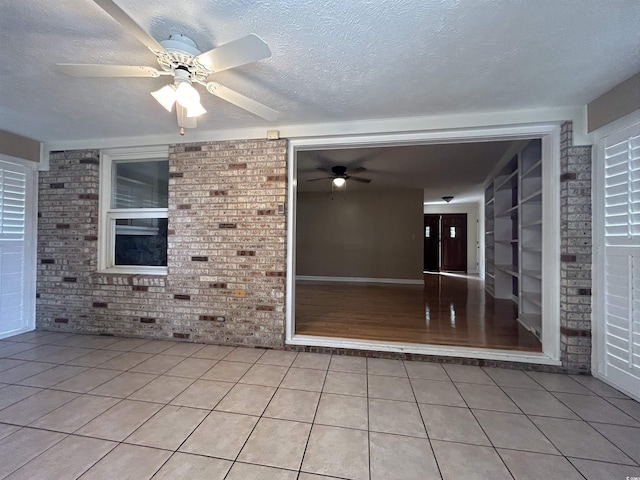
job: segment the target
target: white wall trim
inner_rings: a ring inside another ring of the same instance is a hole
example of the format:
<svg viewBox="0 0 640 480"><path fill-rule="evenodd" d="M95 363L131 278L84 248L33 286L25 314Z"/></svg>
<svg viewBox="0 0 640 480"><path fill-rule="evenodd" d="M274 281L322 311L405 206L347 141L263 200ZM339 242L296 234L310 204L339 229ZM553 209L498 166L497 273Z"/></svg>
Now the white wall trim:
<svg viewBox="0 0 640 480"><path fill-rule="evenodd" d="M562 365L560 361L549 357L542 353L489 349L436 345L427 345L384 341L366 340L300 335L295 335L286 343L293 345L313 346L335 348L415 354L465 358L484 359L511 362L540 364L557 366Z"/></svg>
<svg viewBox="0 0 640 480"><path fill-rule="evenodd" d="M288 208L286 302L286 317L285 340L286 344L294 344L295 330L295 254L297 171L297 151L318 149L345 148L365 145L370 146L382 146L449 143L512 139L542 138L543 164L543 181L547 193L543 205L543 220L548 227L544 229L543 237L545 248L543 254L543 334L542 339L543 355L534 358L541 359L546 358L553 362L559 362L560 356L560 209L559 175L560 169L560 123L553 118L547 122L535 124L472 128L453 128L449 130L411 131L381 134L375 132L359 135L347 135L291 139L288 148Z"/></svg>
<svg viewBox="0 0 640 480"><path fill-rule="evenodd" d="M543 123L572 121L575 144L588 144L586 116L586 107L566 106L485 112L446 114L408 117L369 119L353 121L281 125L271 124L258 127L206 131L199 129L191 131L185 136L180 136L179 133L133 137L96 138L73 141L53 141L46 144L46 151L64 150L97 149L193 142L265 138L267 129L279 130L281 138L295 139L308 138L320 138L330 136L343 136L380 134L385 135L390 132L431 131L445 135L450 132L484 127L501 128L511 125L529 125Z"/></svg>
<svg viewBox="0 0 640 480"><path fill-rule="evenodd" d="M415 285L424 285L424 279L407 279L385 278L348 277L318 276L314 276L296 275L296 281L313 281L336 282L370 283L394 284Z"/></svg>

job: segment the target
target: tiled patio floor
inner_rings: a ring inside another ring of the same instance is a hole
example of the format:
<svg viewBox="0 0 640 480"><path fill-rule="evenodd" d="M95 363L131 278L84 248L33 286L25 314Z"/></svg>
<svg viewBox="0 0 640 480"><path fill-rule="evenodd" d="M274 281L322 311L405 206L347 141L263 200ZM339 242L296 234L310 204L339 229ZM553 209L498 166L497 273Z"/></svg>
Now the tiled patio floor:
<svg viewBox="0 0 640 480"><path fill-rule="evenodd" d="M0 341L0 479L167 479L246 480L257 479L326 480L330 478L386 480L435 479L621 479L640 476L640 404L593 378L452 365L362 358L109 337L33 332Z"/></svg>

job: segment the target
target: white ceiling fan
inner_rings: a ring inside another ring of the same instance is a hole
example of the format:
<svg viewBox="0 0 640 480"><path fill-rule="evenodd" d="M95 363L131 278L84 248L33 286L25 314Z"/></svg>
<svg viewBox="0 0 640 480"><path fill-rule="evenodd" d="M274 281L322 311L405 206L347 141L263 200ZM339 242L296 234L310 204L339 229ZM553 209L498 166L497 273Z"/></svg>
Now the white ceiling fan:
<svg viewBox="0 0 640 480"><path fill-rule="evenodd" d="M200 96L193 83L203 85L208 92L249 112L270 121L278 117L278 112L233 90L213 81L208 81L208 77L214 73L268 58L272 54L267 44L254 33L205 52L199 51L195 42L186 36L177 34L171 35L169 39L159 42L152 37L115 3L111 0L92 0L156 55L161 70L152 67L142 66L82 64L57 64L63 73L76 77L148 77L173 76L175 81L150 94L170 113L175 103L180 134L184 134L184 128L195 128L197 124L196 117L206 112L200 101Z"/></svg>

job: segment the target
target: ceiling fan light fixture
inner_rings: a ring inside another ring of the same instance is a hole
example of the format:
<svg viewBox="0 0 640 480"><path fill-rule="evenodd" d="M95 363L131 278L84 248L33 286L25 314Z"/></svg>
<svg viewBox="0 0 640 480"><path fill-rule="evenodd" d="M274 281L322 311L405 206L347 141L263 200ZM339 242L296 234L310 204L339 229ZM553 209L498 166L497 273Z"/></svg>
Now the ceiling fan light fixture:
<svg viewBox="0 0 640 480"><path fill-rule="evenodd" d="M184 81L179 81L177 85L175 93L176 93L176 100L179 104L188 109L193 107L200 106L200 96L196 89L192 86L190 82Z"/></svg>
<svg viewBox="0 0 640 480"><path fill-rule="evenodd" d="M176 101L176 88L172 85L166 85L158 90L150 93L158 102L158 103L168 111L171 112L174 104Z"/></svg>
<svg viewBox="0 0 640 480"><path fill-rule="evenodd" d="M346 179L342 177L337 177L332 180L333 184L336 188L339 188L343 187L346 183Z"/></svg>

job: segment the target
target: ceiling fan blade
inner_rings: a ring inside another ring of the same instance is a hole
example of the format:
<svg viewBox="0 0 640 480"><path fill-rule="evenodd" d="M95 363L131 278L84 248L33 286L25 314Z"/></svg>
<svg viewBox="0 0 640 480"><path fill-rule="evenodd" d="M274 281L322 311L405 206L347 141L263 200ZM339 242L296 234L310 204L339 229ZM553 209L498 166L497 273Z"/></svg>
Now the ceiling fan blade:
<svg viewBox="0 0 640 480"><path fill-rule="evenodd" d="M355 167L357 168L349 169L350 174L351 173L360 173L368 170L364 167Z"/></svg>
<svg viewBox="0 0 640 480"><path fill-rule="evenodd" d="M370 183L371 181L371 179L370 179L359 177L348 176L347 179L347 180L351 180L362 183Z"/></svg>
<svg viewBox="0 0 640 480"><path fill-rule="evenodd" d="M323 177L319 178L305 180L308 182L311 182L323 180L331 179L334 177Z"/></svg>
<svg viewBox="0 0 640 480"><path fill-rule="evenodd" d="M115 3L111 0L93 0L99 6L130 33L151 50L155 52L163 52L164 50L163 46L156 40L152 37L144 30L125 12Z"/></svg>
<svg viewBox="0 0 640 480"><path fill-rule="evenodd" d="M262 118L269 121L275 120L279 114L278 112L262 104L239 93L215 82L208 82L206 85L207 90L212 94Z"/></svg>
<svg viewBox="0 0 640 480"><path fill-rule="evenodd" d="M77 77L156 77L160 76L160 72L154 68L150 67L140 66L110 65L90 64L57 64L60 71L70 76Z"/></svg>
<svg viewBox="0 0 640 480"><path fill-rule="evenodd" d="M184 128L197 128L197 117L187 117L187 109L178 103L175 103L176 107L177 121L179 127Z"/></svg>
<svg viewBox="0 0 640 480"><path fill-rule="evenodd" d="M230 42L198 55L196 59L200 64L210 71L217 72L254 62L271 56L271 51L264 41L254 34L250 34L242 38Z"/></svg>

